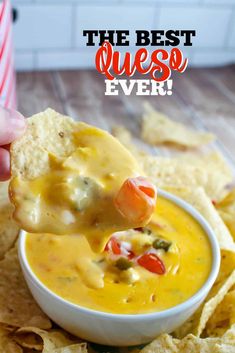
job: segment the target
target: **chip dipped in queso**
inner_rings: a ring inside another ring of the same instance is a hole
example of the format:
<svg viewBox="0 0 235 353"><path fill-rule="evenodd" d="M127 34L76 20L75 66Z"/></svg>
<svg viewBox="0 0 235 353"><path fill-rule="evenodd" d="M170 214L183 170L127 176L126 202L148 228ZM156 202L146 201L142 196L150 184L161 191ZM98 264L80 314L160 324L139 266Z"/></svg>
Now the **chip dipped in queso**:
<svg viewBox="0 0 235 353"><path fill-rule="evenodd" d="M153 312L167 309L183 302L188 299L200 289L207 279L212 267L212 254L209 241L203 229L192 216L168 199L160 196L151 222L145 227L117 232L113 234L102 253L96 253L92 251L85 237L69 235L59 236L44 234L28 234L26 238L26 253L29 264L35 274L43 284L53 292L65 299L80 306L104 312L123 314L136 314Z"/></svg>
<svg viewBox="0 0 235 353"><path fill-rule="evenodd" d="M11 168L12 176L9 191L11 200L15 208L14 217L22 229L32 233L73 234L84 234L93 250L102 251L111 233L131 228L145 226L149 221L155 208L157 193L156 188L146 177L135 159L131 154L120 142L107 132L90 125L80 122L75 122L70 118L59 114L50 109L42 113L37 114L27 120L27 129L25 135L20 139L14 142L11 147ZM48 126L49 132L47 137L45 126Z"/></svg>

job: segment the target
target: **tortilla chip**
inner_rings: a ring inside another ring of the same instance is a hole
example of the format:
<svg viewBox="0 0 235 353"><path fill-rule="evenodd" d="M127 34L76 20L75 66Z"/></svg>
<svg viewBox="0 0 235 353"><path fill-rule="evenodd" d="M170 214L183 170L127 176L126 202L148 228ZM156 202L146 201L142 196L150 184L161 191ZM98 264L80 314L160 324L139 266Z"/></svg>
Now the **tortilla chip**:
<svg viewBox="0 0 235 353"><path fill-rule="evenodd" d="M191 334L188 335L181 340L176 339L169 335L165 334L160 335L158 338L144 348L140 353L230 353L235 352L235 324L231 329L224 334L222 338L199 338Z"/></svg>
<svg viewBox="0 0 235 353"><path fill-rule="evenodd" d="M40 336L37 334L33 332L21 332L17 331L13 336L15 342L24 348L36 350L41 352L43 349L43 342Z"/></svg>
<svg viewBox="0 0 235 353"><path fill-rule="evenodd" d="M235 268L235 252L226 250L222 250L221 253L221 257L220 270L217 278L215 284L219 284L226 280L228 278Z"/></svg>
<svg viewBox="0 0 235 353"><path fill-rule="evenodd" d="M3 353L23 353L23 351L19 345L11 338L8 331L3 329L4 328L0 328L0 352Z"/></svg>
<svg viewBox="0 0 235 353"><path fill-rule="evenodd" d="M194 165L199 166L205 169L209 172L218 172L218 171L225 176L227 176L229 180L232 180L233 176L233 174L231 168L232 167L221 153L217 151L210 151L212 152L203 153L203 154L188 152L177 155L180 160L183 161L187 162Z"/></svg>
<svg viewBox="0 0 235 353"><path fill-rule="evenodd" d="M141 353L174 353L178 352L178 345L180 342L180 340L176 339L171 336L167 334L163 334L158 337L158 338L148 345L143 348L140 352Z"/></svg>
<svg viewBox="0 0 235 353"><path fill-rule="evenodd" d="M231 233L235 241L235 189L233 189L221 202L216 205L217 208L223 220L227 226Z"/></svg>
<svg viewBox="0 0 235 353"><path fill-rule="evenodd" d="M43 330L33 327L23 327L16 331L14 337L17 342L20 342L23 347L34 348L32 342L32 334L38 337L35 337L35 342L37 342L37 348L40 341L41 345L42 353L87 353L86 343L81 343L79 339L71 336L63 330L61 329L47 331Z"/></svg>
<svg viewBox="0 0 235 353"><path fill-rule="evenodd" d="M219 304L214 313L208 321L206 327L206 335L211 337L216 336L222 336L234 323L235 325L235 290L232 290L226 294L222 302Z"/></svg>
<svg viewBox="0 0 235 353"><path fill-rule="evenodd" d="M156 111L149 103L145 102L144 106L145 112L143 116L141 136L144 141L153 145L156 145L166 143L172 143L179 146L190 147L192 148L207 144L215 140L216 138L214 134L204 132L200 132L192 130L180 123L171 120L165 115L161 113Z"/></svg>
<svg viewBox="0 0 235 353"><path fill-rule="evenodd" d="M235 269L224 282L217 283L213 286L206 300L205 301L191 318L185 323L175 331L175 336L178 338L184 338L187 334L192 333L199 337L200 337L206 327L207 323L214 313L216 309L223 300L226 295L229 291L235 284Z"/></svg>
<svg viewBox="0 0 235 353"><path fill-rule="evenodd" d="M200 319L204 305L206 304L208 300L216 296L219 291L223 286L234 270L235 268L235 252L223 250L221 252L221 257L220 270L216 280L206 299L200 307L192 317L185 323L180 327L176 329L175 334L176 338L182 338L186 336L188 333L196 332L195 331Z"/></svg>
<svg viewBox="0 0 235 353"><path fill-rule="evenodd" d="M202 173L204 172L206 175L206 180L205 184L197 185L203 187L208 195L213 201L218 202L229 193L228 186L233 180L233 175L231 167L222 155L216 151L215 151L201 155L197 155L190 153L183 154L178 157L179 162L187 163L194 166L196 171L199 167Z"/></svg>
<svg viewBox="0 0 235 353"><path fill-rule="evenodd" d="M118 139L120 143L124 145L127 149L129 151L138 159L138 158L146 155L147 154L145 146L142 148L141 144L145 144L139 140L137 144L134 143L133 140L131 133L128 129L123 126L114 126L112 129L112 135Z"/></svg>
<svg viewBox="0 0 235 353"><path fill-rule="evenodd" d="M209 319L215 311L218 306L222 301L230 289L235 283L235 269L230 276L228 278L223 285L219 290L217 294L210 299L206 303L203 307L199 323L197 327L195 332L197 336L200 336L205 328L207 323Z"/></svg>
<svg viewBox="0 0 235 353"><path fill-rule="evenodd" d="M8 203L8 190L9 182L5 181L7 182L0 182L0 204L2 205L6 203Z"/></svg>
<svg viewBox="0 0 235 353"><path fill-rule="evenodd" d="M51 109L47 109L46 111L35 115L28 119L27 120L27 129L23 137L22 137L11 144L11 170L13 176L21 175L24 179L33 179L46 172L49 171L49 153L60 159L70 155L75 149L73 130L76 125L75 121L69 117L60 114Z"/></svg>
<svg viewBox="0 0 235 353"><path fill-rule="evenodd" d="M185 159L182 157L176 158L153 156L140 156L138 160L146 175L150 177L157 186L161 188L172 187L186 187L193 189L199 186L203 187L211 200L217 201L224 197L227 192L226 186L232 181L232 174L229 167L221 156L217 153L210 153L201 157L188 157Z"/></svg>
<svg viewBox="0 0 235 353"><path fill-rule="evenodd" d="M170 187L165 189L176 195L180 197L190 204L199 211L202 216L206 219L215 233L216 234L219 245L222 250L235 251L235 244L232 237L220 216L219 215L211 201L207 196L203 188L198 188L191 190L188 188L180 188Z"/></svg>
<svg viewBox="0 0 235 353"><path fill-rule="evenodd" d="M205 330L203 334L207 336L219 336L223 335L232 324L235 324L235 314L234 310L235 306L235 295L234 286L233 285L229 291L226 294L221 302L216 308L213 314L207 322ZM224 249L221 253L221 262L219 274L214 285L213 286L208 298L211 298L216 295L226 282L229 277L235 268L235 253L231 251L226 251Z"/></svg>
<svg viewBox="0 0 235 353"><path fill-rule="evenodd" d="M5 253L13 246L17 238L19 230L19 226L17 224L12 218L12 214L14 209L12 205L8 204L3 210L0 205L0 260L4 257Z"/></svg>
<svg viewBox="0 0 235 353"><path fill-rule="evenodd" d="M19 230L17 223L13 220L12 216L14 208L11 204L9 200L8 193L8 182L0 182L0 261L4 256L4 255L14 244L16 240Z"/></svg>
<svg viewBox="0 0 235 353"><path fill-rule="evenodd" d="M16 327L19 327L29 325L33 325L40 328L51 328L51 322L38 306L29 291L20 268L16 247L6 253L4 259L0 261L0 323Z"/></svg>
<svg viewBox="0 0 235 353"><path fill-rule="evenodd" d="M123 126L119 125L112 127L112 135L116 137L122 144L130 150L136 150L136 146L132 143L132 138L131 134L129 130Z"/></svg>

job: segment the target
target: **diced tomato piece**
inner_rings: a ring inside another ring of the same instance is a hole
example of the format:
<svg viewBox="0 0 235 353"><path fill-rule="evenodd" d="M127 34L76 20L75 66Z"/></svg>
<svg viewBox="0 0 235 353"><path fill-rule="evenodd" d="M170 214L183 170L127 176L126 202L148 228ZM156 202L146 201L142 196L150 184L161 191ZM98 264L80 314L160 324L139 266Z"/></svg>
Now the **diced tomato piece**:
<svg viewBox="0 0 235 353"><path fill-rule="evenodd" d="M157 196L157 191L154 185L149 182L148 180L143 177L138 177L134 178L128 178L123 184L119 191L114 200L115 205L119 212L130 222L132 222L137 225L143 225L147 223L151 216L155 208Z"/></svg>
<svg viewBox="0 0 235 353"><path fill-rule="evenodd" d="M151 272L161 275L165 274L166 270L164 264L160 258L155 254L151 253L150 253L142 255L138 260L137 259L138 264L146 269Z"/></svg>
<svg viewBox="0 0 235 353"><path fill-rule="evenodd" d="M135 256L134 252L131 250L129 250L128 253L128 259L130 259L130 260L134 258Z"/></svg>
<svg viewBox="0 0 235 353"><path fill-rule="evenodd" d="M122 254L121 253L121 250L120 245L115 237L112 237L108 242L105 247L106 252L107 251L111 250L113 254L118 255Z"/></svg>

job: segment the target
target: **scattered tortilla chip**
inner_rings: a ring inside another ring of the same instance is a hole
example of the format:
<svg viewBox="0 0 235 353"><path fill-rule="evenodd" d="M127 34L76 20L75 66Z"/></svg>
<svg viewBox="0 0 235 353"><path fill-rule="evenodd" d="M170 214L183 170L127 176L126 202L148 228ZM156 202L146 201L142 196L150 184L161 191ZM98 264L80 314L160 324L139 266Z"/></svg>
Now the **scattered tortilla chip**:
<svg viewBox="0 0 235 353"><path fill-rule="evenodd" d="M16 246L5 254L4 259L0 261L0 322L10 326L19 327L29 325L33 325L37 327L46 329L51 327L51 322L38 306L29 291L19 265Z"/></svg>
<svg viewBox="0 0 235 353"><path fill-rule="evenodd" d="M118 125L119 126L114 126L112 129L112 135L116 137L122 144L130 150L136 150L136 146L134 145L132 141L132 137L130 131L126 128L124 126Z"/></svg>
<svg viewBox="0 0 235 353"><path fill-rule="evenodd" d="M4 255L14 244L16 240L19 230L17 223L13 220L12 216L14 208L11 204L9 200L8 193L8 187L9 183L7 182L0 182L0 261L4 256Z"/></svg>
<svg viewBox="0 0 235 353"><path fill-rule="evenodd" d="M214 313L216 309L223 300L226 295L229 291L235 284L235 270L233 270L229 277L225 279L225 281L219 283L215 283L205 301L191 318L185 323L180 327L176 329L175 334L176 338L184 338L187 334L192 333L197 336L200 337L206 327L207 323Z"/></svg>
<svg viewBox="0 0 235 353"><path fill-rule="evenodd" d="M43 342L41 336L40 336L34 332L30 331L24 332L17 331L13 336L14 341L22 347L24 348L36 350L41 352L43 349ZM31 329L29 328L28 328L29 330Z"/></svg>
<svg viewBox="0 0 235 353"><path fill-rule="evenodd" d="M145 112L143 116L141 136L143 140L150 144L155 145L166 143L171 143L175 144L179 146L190 147L198 147L202 145L208 144L216 139L215 135L210 133L195 131L190 129L184 125L180 123L171 120L165 115L161 113L156 111L149 103L145 102L144 106Z"/></svg>
<svg viewBox="0 0 235 353"><path fill-rule="evenodd" d="M123 126L114 126L112 129L112 135L118 139L137 159L142 156L144 156L147 154L146 147L144 145L142 149L142 146L140 146L145 144L141 141L138 141L138 144L134 144L133 139L131 133L128 129Z"/></svg>
<svg viewBox="0 0 235 353"><path fill-rule="evenodd" d="M194 187L195 186L202 186L206 191L209 197L216 202L221 200L228 192L227 186L232 182L233 178L231 167L220 153L216 151L201 155L190 153L181 154L175 157L152 156L140 151L133 143L131 140L131 134L127 129L121 126L118 126L113 129L114 136L118 138L120 142L124 144L136 157L142 166L146 174L154 179L160 188L169 185Z"/></svg>
<svg viewBox="0 0 235 353"><path fill-rule="evenodd" d="M224 334L222 338L198 338L191 334L187 335L186 337L181 340L176 339L169 335L163 334L143 349L142 349L140 353L231 353L235 352L235 324L231 329Z"/></svg>
<svg viewBox="0 0 235 353"><path fill-rule="evenodd" d="M174 353L178 352L178 345L180 341L181 340L176 339L171 336L167 334L162 334L155 340L148 345L143 348L140 352L141 353Z"/></svg>
<svg viewBox="0 0 235 353"><path fill-rule="evenodd" d="M71 336L67 333L61 329L47 331L43 330L33 327L25 327L18 329L13 338L18 342L24 347L32 348L39 347L39 344L41 344L42 353L87 353L86 343L81 343L79 339ZM32 338L32 334L38 337L34 337L34 343Z"/></svg>
<svg viewBox="0 0 235 353"><path fill-rule="evenodd" d="M189 152L179 154L178 157L179 159L197 166L204 168L209 172L218 172L218 171L225 176L227 176L229 180L232 180L233 175L232 174L231 167L232 167L221 153L217 151L212 151L210 152L201 154Z"/></svg>
<svg viewBox="0 0 235 353"><path fill-rule="evenodd" d="M227 226L231 233L235 241L235 189L233 189L221 202L216 205L217 208L223 220Z"/></svg>
<svg viewBox="0 0 235 353"><path fill-rule="evenodd" d="M9 335L9 333L8 331L3 329L4 328L0 328L0 352L3 353L23 353L23 351L21 347L15 342L12 339Z"/></svg>
<svg viewBox="0 0 235 353"><path fill-rule="evenodd" d="M232 237L220 216L219 215L211 201L207 196L203 188L197 188L191 191L190 189L186 188L166 188L170 191L183 199L197 209L201 214L208 222L214 231L217 237L221 250L235 251L235 244Z"/></svg>
<svg viewBox="0 0 235 353"><path fill-rule="evenodd" d="M0 260L3 258L5 253L13 246L17 238L19 230L19 227L16 222L12 219L12 215L14 207L10 204L6 205L3 210L1 206L0 207Z"/></svg>
<svg viewBox="0 0 235 353"><path fill-rule="evenodd" d="M200 186L204 188L207 194L212 200L217 201L224 197L227 192L226 186L232 181L232 174L230 169L221 156L217 153L210 153L200 158L198 157L191 157L191 161L181 157L176 158L153 156L139 156L138 160L146 175L150 177L157 186L161 188L170 187L187 187L191 189Z"/></svg>
<svg viewBox="0 0 235 353"><path fill-rule="evenodd" d="M225 333L226 330L233 324L235 324L235 313L232 307L230 310L229 307L234 306L235 302L235 298L234 286L232 286L231 290L227 293L222 301L217 307L215 311L209 320L206 326L204 334L207 336L220 336ZM215 296L234 270L235 268L235 253L232 251L221 250L221 262L219 274L214 285L213 286L209 296L207 297L211 298Z"/></svg>
<svg viewBox="0 0 235 353"><path fill-rule="evenodd" d="M199 186L203 186L207 194L215 203L219 201L227 195L229 191L228 186L233 180L233 175L231 167L222 155L218 151L215 151L201 155L197 155L190 153L181 154L178 158L179 161L193 165L195 169L200 168L202 173L204 171L207 176L205 184Z"/></svg>
<svg viewBox="0 0 235 353"><path fill-rule="evenodd" d="M69 155L75 150L73 131L76 122L69 117L60 114L51 109L47 109L46 111L35 115L28 119L27 120L27 129L23 137L22 137L11 144L11 170L13 176L20 175L24 178L29 179L33 179L46 172L49 170L49 153L51 153L55 156L60 159Z"/></svg>
<svg viewBox="0 0 235 353"><path fill-rule="evenodd" d="M222 250L221 253L221 257L220 270L214 286L219 285L223 282L228 278L235 268L235 253L234 251Z"/></svg>
<svg viewBox="0 0 235 353"><path fill-rule="evenodd" d="M182 327L177 328L175 332L174 333L177 338L182 338L186 336L186 335L190 333L195 332L196 328L196 326L199 322L202 312L204 306L208 300L216 296L219 291L223 286L226 282L227 278L231 275L235 268L235 252L225 250L221 250L221 257L220 270L215 283L214 284L206 299L193 316L189 318L190 319L181 326Z"/></svg>
<svg viewBox="0 0 235 353"><path fill-rule="evenodd" d="M76 344L65 347L59 348L52 351L51 353L86 353L88 352L86 346L86 344L82 343L84 344ZM42 353L44 353L43 351ZM47 350L46 352L47 353ZM49 350L48 352L49 353Z"/></svg>
<svg viewBox="0 0 235 353"><path fill-rule="evenodd" d="M206 327L206 336L211 336L209 337L218 336L222 336L235 322L235 290L232 290L226 294L222 302L219 304L214 313L208 321Z"/></svg>
<svg viewBox="0 0 235 353"><path fill-rule="evenodd" d="M228 278L223 285L219 290L217 294L209 299L203 307L199 323L197 327L195 332L197 336L200 336L205 328L207 323L209 319L215 311L218 305L221 303L225 296L231 288L235 283L235 269L230 276Z"/></svg>
<svg viewBox="0 0 235 353"><path fill-rule="evenodd" d="M215 152L202 157L187 155L175 158L147 156L141 154L132 142L131 135L128 130L122 127L116 127L112 132L138 159L147 175L153 179L157 186L167 189L181 197L194 206L207 220L216 233L222 252L222 261L219 275L213 287L206 300L193 317L176 332L177 338L164 334L143 349L141 353L226 353L235 352L235 326L228 330L235 321L234 303L235 299L235 244L229 232L210 200L220 201L227 192L226 186L232 181L231 170L221 156ZM43 313L34 301L28 290L19 266L16 249L11 249L0 263L0 322L10 327L37 326L20 328L13 334L9 330L0 328L0 352L2 336L9 353L22 353L21 345L25 352L42 351L42 353L87 353L86 345L59 329L47 331L41 330L50 328L51 324L49 319ZM33 116L28 122L28 128L23 138L12 144L11 150L13 175L20 175L30 180L49 170L49 154L53 153L59 160L74 152L73 131L75 122L71 119L49 109L44 112ZM197 147L215 140L215 135L190 130L183 125L172 121L164 115L154 111L152 107L147 105L143 120L142 133L143 139L151 144L173 143L179 146ZM14 243L16 235L12 236L13 222L10 215L13 210L4 206L10 203L6 197L6 183L2 188L0 183L0 259ZM231 232L235 234L235 194L235 190L216 206ZM1 238L2 226L6 220L5 235ZM215 338L197 338L203 334L213 336ZM5 208L8 216L4 216Z"/></svg>

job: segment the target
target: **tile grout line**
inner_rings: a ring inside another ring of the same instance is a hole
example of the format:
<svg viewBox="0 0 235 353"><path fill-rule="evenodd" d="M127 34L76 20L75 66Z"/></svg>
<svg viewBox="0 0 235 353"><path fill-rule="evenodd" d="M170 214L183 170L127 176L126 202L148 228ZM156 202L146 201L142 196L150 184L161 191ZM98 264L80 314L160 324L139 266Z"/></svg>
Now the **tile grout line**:
<svg viewBox="0 0 235 353"><path fill-rule="evenodd" d="M72 10L71 17L71 48L72 49L76 48L76 35L77 19L77 7L75 3L71 4L71 12Z"/></svg>
<svg viewBox="0 0 235 353"><path fill-rule="evenodd" d="M235 17L235 13L234 8L229 9L231 10L230 18L228 19L227 28L226 34L224 42L224 47L225 49L229 49L230 47L230 37L229 35L232 31L233 20Z"/></svg>

